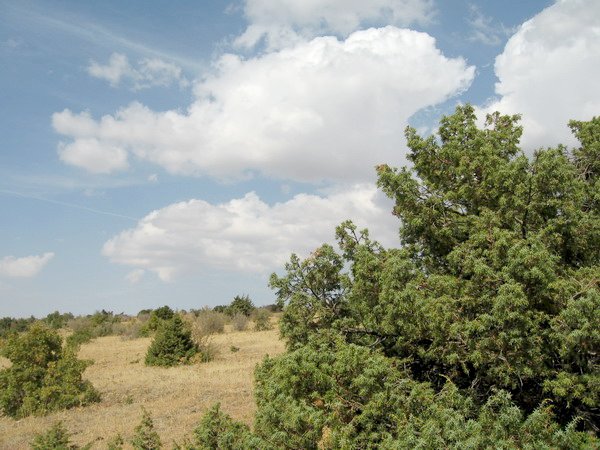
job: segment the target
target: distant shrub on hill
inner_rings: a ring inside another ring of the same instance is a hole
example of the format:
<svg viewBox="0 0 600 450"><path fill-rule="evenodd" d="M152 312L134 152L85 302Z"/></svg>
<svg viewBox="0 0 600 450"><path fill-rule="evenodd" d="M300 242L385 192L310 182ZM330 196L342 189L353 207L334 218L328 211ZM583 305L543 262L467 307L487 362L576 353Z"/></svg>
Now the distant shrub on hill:
<svg viewBox="0 0 600 450"><path fill-rule="evenodd" d="M253 314L254 327L254 331L258 331L271 330L272 326L270 319L271 315L268 309L262 308L257 308Z"/></svg>
<svg viewBox="0 0 600 450"><path fill-rule="evenodd" d="M62 314L58 311L54 311L46 316L42 321L47 324L50 328L54 329L58 329L62 328L66 326L69 320L72 320L74 317L72 313L62 313Z"/></svg>
<svg viewBox="0 0 600 450"><path fill-rule="evenodd" d="M5 337L12 333L22 332L28 329L29 326L37 320L33 316L29 318L18 318L6 317L0 318L0 338Z"/></svg>
<svg viewBox="0 0 600 450"><path fill-rule="evenodd" d="M232 317L237 314L241 314L247 317L249 317L256 308L248 295L236 295L230 304L226 307L225 312L228 315Z"/></svg>
<svg viewBox="0 0 600 450"><path fill-rule="evenodd" d="M234 331L244 331L247 329L249 318L245 315L240 313L236 313L231 319L231 324Z"/></svg>
<svg viewBox="0 0 600 450"><path fill-rule="evenodd" d="M224 313L217 312L208 308L206 308L199 310L193 312L196 317L195 322L204 334L216 334L224 332L225 323L227 322L227 317Z"/></svg>
<svg viewBox="0 0 600 450"><path fill-rule="evenodd" d="M192 339L190 327L184 322L179 315L175 315L170 319L166 320L160 325L154 338L147 352L145 360L146 365L153 366L173 366L179 364L185 364L191 362L191 360L199 351L198 347Z"/></svg>
<svg viewBox="0 0 600 450"><path fill-rule="evenodd" d="M68 322L67 327L73 330L73 334L67 338L67 344L72 347L75 348L84 343L88 342L92 339L99 337L120 334L123 328L119 326L123 317L120 315L116 315L112 312L103 310L87 316L74 318Z"/></svg>
<svg viewBox="0 0 600 450"><path fill-rule="evenodd" d="M41 323L35 323L27 332L9 337L0 352L12 362L11 367L0 371L0 408L5 415L15 418L19 418L31 415L42 415L52 411L85 405L99 400L99 395L90 382L82 379L82 373L91 362L78 360L72 350L62 348L62 339L57 333Z"/></svg>

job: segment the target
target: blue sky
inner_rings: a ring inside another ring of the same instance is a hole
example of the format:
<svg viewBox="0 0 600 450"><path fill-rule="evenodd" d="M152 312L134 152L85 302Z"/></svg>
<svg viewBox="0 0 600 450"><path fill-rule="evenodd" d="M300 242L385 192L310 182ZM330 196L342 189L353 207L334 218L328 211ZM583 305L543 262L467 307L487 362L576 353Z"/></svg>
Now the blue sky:
<svg viewBox="0 0 600 450"><path fill-rule="evenodd" d="M315 2L292 0L79 2L75 1L0 1L0 316L42 316L56 309L80 314L102 309L131 313L165 304L184 309L227 303L237 294L246 293L258 304L272 303L275 295L266 287L270 272L280 271L292 251L305 256L322 242L332 241L336 224L350 218L386 245L397 245L397 221L388 213L392 205L374 188L374 164L406 164L403 129L408 123L429 134L443 114L450 113L458 103L472 102L482 117L491 110L523 114L524 150L559 144L575 145L565 124L570 118L588 120L600 112L600 2L593 0L540 1L330 0Z"/></svg>

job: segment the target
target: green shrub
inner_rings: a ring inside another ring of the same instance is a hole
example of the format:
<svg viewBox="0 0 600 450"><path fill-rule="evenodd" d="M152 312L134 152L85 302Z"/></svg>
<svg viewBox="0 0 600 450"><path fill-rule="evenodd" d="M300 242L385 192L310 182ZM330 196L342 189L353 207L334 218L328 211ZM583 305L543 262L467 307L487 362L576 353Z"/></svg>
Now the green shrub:
<svg viewBox="0 0 600 450"><path fill-rule="evenodd" d="M136 426L133 438L132 437L131 443L134 449L139 450L159 450L162 446L160 438L154 427L152 419L149 413L143 408L141 422Z"/></svg>
<svg viewBox="0 0 600 450"><path fill-rule="evenodd" d="M227 415L221 411L219 404L216 404L204 415L194 433L193 443L187 444L184 448L191 450L212 450L216 449L227 450L267 450L272 448L267 442L259 438L251 433L247 425L233 420Z"/></svg>
<svg viewBox="0 0 600 450"><path fill-rule="evenodd" d="M171 366L181 364L189 363L194 356L198 353L199 349L192 339L190 327L183 321L179 315L175 315L170 319L164 320L158 329L156 334L147 352L145 360L146 365L163 366Z"/></svg>
<svg viewBox="0 0 600 450"><path fill-rule="evenodd" d="M260 308L255 310L253 314L254 328L255 331L260 331L269 330L272 328L272 324L270 320L271 315L268 310L263 308Z"/></svg>
<svg viewBox="0 0 600 450"><path fill-rule="evenodd" d="M0 371L0 407L6 415L16 418L24 417L32 414L41 415L57 410L85 405L99 400L99 395L90 382L82 379L83 372L90 362L78 360L71 349L63 350L61 337L54 331L41 324L34 324L29 330L21 335L10 337L2 348L2 355L8 358L12 363L11 367Z"/></svg>
<svg viewBox="0 0 600 450"><path fill-rule="evenodd" d="M600 448L597 429L600 422L600 169L600 118L569 124L582 145L570 151L562 146L538 150L528 158L518 146L522 131L517 116L488 115L483 129L479 128L474 109L467 104L441 120L438 136L422 137L411 126L405 130L411 166L398 169L383 165L377 167L378 185L395 203L393 212L399 219L399 248L385 248L347 220L336 229L338 248L324 244L303 260L293 254L282 276L272 275L270 283L284 309L279 325L289 352L264 362L256 371L257 412L254 432L281 448L529 448Z"/></svg>
<svg viewBox="0 0 600 450"><path fill-rule="evenodd" d="M42 321L46 323L50 328L55 329L59 329L65 327L69 320L71 320L75 317L70 313L66 313L62 314L56 310L55 312L48 314Z"/></svg>
<svg viewBox="0 0 600 450"><path fill-rule="evenodd" d="M27 330L31 324L33 324L36 320L33 316L29 318L20 318L4 317L0 319L0 338L6 337L10 334L22 332Z"/></svg>
<svg viewBox="0 0 600 450"><path fill-rule="evenodd" d="M61 422L56 422L53 426L44 433L37 434L31 444L32 450L68 450L74 449L78 448L70 443L70 435Z"/></svg>
<svg viewBox="0 0 600 450"><path fill-rule="evenodd" d="M251 315L255 308L255 306L247 294L242 296L236 295L231 303L227 307L225 311L228 315L232 317L238 314L242 314L248 317Z"/></svg>
<svg viewBox="0 0 600 450"><path fill-rule="evenodd" d="M244 331L247 329L249 318L245 315L240 313L236 313L231 319L231 323L233 330L238 331Z"/></svg>
<svg viewBox="0 0 600 450"><path fill-rule="evenodd" d="M164 322L170 320L175 316L174 311L168 306L166 305L151 311L149 319L145 327L148 333L157 331Z"/></svg>

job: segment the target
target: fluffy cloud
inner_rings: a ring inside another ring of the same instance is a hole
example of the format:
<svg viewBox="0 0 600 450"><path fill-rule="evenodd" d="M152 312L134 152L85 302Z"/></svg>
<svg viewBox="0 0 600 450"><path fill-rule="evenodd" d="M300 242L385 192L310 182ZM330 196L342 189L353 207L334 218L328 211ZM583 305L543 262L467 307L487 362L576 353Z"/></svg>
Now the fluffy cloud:
<svg viewBox="0 0 600 450"><path fill-rule="evenodd" d="M168 86L174 83L178 83L181 85L187 85L187 80L183 77L181 68L171 63L169 63L157 58L143 59L139 61L137 68L133 67L125 55L117 53L113 53L110 57L108 63L105 65L100 64L95 61L91 61L87 69L88 73L94 77L106 80L113 86L117 86L124 81L129 82L134 90L138 90L156 86Z"/></svg>
<svg viewBox="0 0 600 450"><path fill-rule="evenodd" d="M103 248L103 254L114 262L154 272L166 282L179 272L201 271L205 269L218 269L242 272L257 272L262 273L281 268L292 252L305 256L324 242L333 242L334 227L346 219L352 219L360 228L369 227L372 237L387 245L397 245L397 219L390 214L392 203L371 185L356 185L348 189L332 192L324 197L305 194L297 195L287 202L268 205L252 192L241 198L220 204L211 204L202 200L192 200L173 204L149 214L139 222L135 228L124 231L107 242ZM128 278L138 279L135 270Z"/></svg>
<svg viewBox="0 0 600 450"><path fill-rule="evenodd" d="M250 24L246 31L235 41L239 45L249 47L256 45L262 38L266 38L268 48L280 48L302 38L310 38L324 34L333 34L345 36L365 24L370 25L381 23L403 26L415 23L424 23L429 21L433 13L433 2L429 0L323 0L319 1L285 0L274 2L270 0L245 0L244 13Z"/></svg>
<svg viewBox="0 0 600 450"><path fill-rule="evenodd" d="M20 258L16 258L12 256L7 256L0 260L0 275L11 277L19 277L28 278L37 275L50 260L54 257L54 253L49 252L38 256L34 255Z"/></svg>
<svg viewBox="0 0 600 450"><path fill-rule="evenodd" d="M600 84L597 77L600 72L600 2L593 0L563 0L556 3L522 25L508 42L502 54L496 58L495 70L499 80L495 88L499 98L483 108L482 112L500 111L506 113L521 113L523 117L524 134L523 143L526 148L531 149L563 143L571 145L575 143L567 126L569 119L588 120L600 113Z"/></svg>
<svg viewBox="0 0 600 450"><path fill-rule="evenodd" d="M68 164L84 168L89 171L95 173L108 173L128 168L127 156L127 152L121 147L108 143L102 143L94 138L82 138L68 144L61 143L59 147L59 156L62 161Z"/></svg>
<svg viewBox="0 0 600 450"><path fill-rule="evenodd" d="M374 165L384 162L402 164L403 129L409 117L421 108L439 103L467 88L473 79L474 71L462 58L447 59L436 47L434 38L426 34L390 26L356 32L343 41L330 37L320 37L288 48L247 59L231 54L223 55L215 65L215 71L195 86L196 100L185 113L180 111L155 112L138 103L133 103L113 114L94 121L87 113L75 114L68 110L53 115L53 124L56 131L73 139L72 143L63 145L70 150L68 162L87 168L88 153L94 157L101 153L79 143L92 142L106 148L106 159L118 155L118 164L101 166L106 170L122 168L124 164L118 149L125 149L140 159L153 162L176 174L206 174L221 178L239 178L252 171L272 177L305 181L338 180L355 182L372 178Z"/></svg>

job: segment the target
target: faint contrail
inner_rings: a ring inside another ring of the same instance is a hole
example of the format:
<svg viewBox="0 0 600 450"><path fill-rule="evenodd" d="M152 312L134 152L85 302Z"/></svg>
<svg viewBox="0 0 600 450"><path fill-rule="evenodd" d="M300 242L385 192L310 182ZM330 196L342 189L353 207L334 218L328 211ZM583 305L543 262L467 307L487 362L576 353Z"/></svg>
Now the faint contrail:
<svg viewBox="0 0 600 450"><path fill-rule="evenodd" d="M116 213L109 212L70 203L46 198L28 194L24 194L19 192L8 190L0 189L0 193L8 195L18 196L19 197L41 201L68 207L82 210L98 214L116 217L131 220L136 222L139 220L136 218Z"/></svg>

